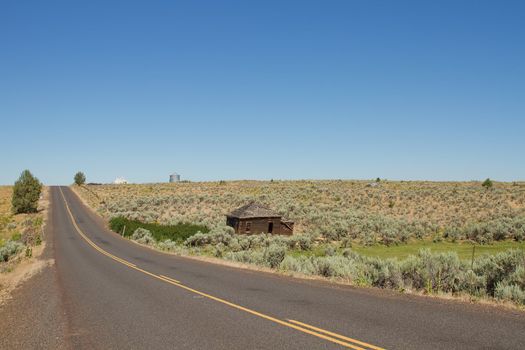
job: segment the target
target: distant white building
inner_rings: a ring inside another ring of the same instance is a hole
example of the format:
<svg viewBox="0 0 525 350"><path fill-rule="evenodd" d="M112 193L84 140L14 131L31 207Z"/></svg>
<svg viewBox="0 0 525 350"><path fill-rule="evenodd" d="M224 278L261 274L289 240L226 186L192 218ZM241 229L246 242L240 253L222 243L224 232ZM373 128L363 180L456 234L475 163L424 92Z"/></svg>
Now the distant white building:
<svg viewBox="0 0 525 350"><path fill-rule="evenodd" d="M128 184L128 181L125 179L121 177L117 177L114 181L113 183L116 184Z"/></svg>
<svg viewBox="0 0 525 350"><path fill-rule="evenodd" d="M172 183L179 182L180 180L180 175L176 173L172 173L174 174L171 174L169 178L169 182Z"/></svg>

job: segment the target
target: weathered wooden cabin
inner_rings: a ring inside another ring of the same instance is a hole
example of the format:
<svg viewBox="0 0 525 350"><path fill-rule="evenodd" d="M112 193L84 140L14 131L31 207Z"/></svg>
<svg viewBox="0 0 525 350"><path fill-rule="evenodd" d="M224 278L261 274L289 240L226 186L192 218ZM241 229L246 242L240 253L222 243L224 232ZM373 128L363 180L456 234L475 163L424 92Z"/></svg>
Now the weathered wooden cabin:
<svg viewBox="0 0 525 350"><path fill-rule="evenodd" d="M233 211L227 215L227 225L233 227L236 233L241 234L256 234L263 233L287 235L292 235L293 233L294 222L283 218L281 215L262 205L254 202L252 202Z"/></svg>

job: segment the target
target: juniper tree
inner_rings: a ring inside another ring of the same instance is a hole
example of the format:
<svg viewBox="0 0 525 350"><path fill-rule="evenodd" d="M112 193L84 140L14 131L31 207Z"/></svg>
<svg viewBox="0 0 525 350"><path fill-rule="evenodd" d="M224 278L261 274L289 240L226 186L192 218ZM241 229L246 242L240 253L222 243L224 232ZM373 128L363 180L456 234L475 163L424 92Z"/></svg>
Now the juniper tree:
<svg viewBox="0 0 525 350"><path fill-rule="evenodd" d="M74 181L76 185L80 186L84 184L86 180L86 177L84 173L79 171L79 172L76 173L74 177Z"/></svg>
<svg viewBox="0 0 525 350"><path fill-rule="evenodd" d="M42 185L38 179L32 175L29 170L24 170L21 174L19 178L15 183L13 188L12 203L12 210L14 214L25 213L33 213L37 211L38 203L42 187Z"/></svg>
<svg viewBox="0 0 525 350"><path fill-rule="evenodd" d="M487 178L482 184L483 187L487 189L489 189L493 187L493 181L489 178Z"/></svg>

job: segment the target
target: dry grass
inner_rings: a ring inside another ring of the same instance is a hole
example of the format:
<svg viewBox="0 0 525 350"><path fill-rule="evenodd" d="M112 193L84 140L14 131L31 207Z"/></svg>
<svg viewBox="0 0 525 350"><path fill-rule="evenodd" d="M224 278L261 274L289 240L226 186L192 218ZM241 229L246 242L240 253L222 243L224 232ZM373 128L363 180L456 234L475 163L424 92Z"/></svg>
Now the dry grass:
<svg viewBox="0 0 525 350"><path fill-rule="evenodd" d="M22 221L26 218L26 214L12 215L11 208L12 186L0 186L0 240L6 240L10 238L14 234L18 232L17 228Z"/></svg>
<svg viewBox="0 0 525 350"><path fill-rule="evenodd" d="M13 290L23 282L40 271L46 266L52 264L53 260L43 260L41 256L45 248L45 242L39 245L31 247L31 257L27 257L24 251L7 261L0 264L0 305L10 298ZM12 215L11 210L11 203L12 187L8 186L0 186L0 215L4 221L5 225L0 226L0 236L7 240L23 229L23 222L29 218L34 222L38 223L39 227L42 231L46 223L47 215L47 211L49 207L49 192L47 187L43 188L41 197L38 207L38 212L34 214L24 214Z"/></svg>
<svg viewBox="0 0 525 350"><path fill-rule="evenodd" d="M48 206L47 188L44 187L42 191L42 197L39 203L38 212L33 214L21 214L13 215L11 210L12 186L0 186L0 241L10 239L14 234L20 233L22 224L26 219L30 218L32 219L43 218L43 212Z"/></svg>
<svg viewBox="0 0 525 350"><path fill-rule="evenodd" d="M7 239L11 237L10 232L7 228L7 224L11 222L15 219L11 213L11 206L12 186L0 186L0 240Z"/></svg>

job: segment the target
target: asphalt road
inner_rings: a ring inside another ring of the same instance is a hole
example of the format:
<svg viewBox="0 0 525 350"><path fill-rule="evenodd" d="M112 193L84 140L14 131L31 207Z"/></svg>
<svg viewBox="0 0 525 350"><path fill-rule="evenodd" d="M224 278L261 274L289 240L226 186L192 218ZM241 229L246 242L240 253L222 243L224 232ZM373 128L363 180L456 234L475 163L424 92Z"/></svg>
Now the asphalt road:
<svg viewBox="0 0 525 350"><path fill-rule="evenodd" d="M98 349L381 349L525 349L525 313L486 306L404 295L393 292L340 286L320 281L302 280L208 263L161 253L135 244L107 230L102 220L84 206L68 187L52 187L51 192L51 212L47 230L48 249L45 254L55 260L54 264L16 290L15 298L0 309L0 348Z"/></svg>

